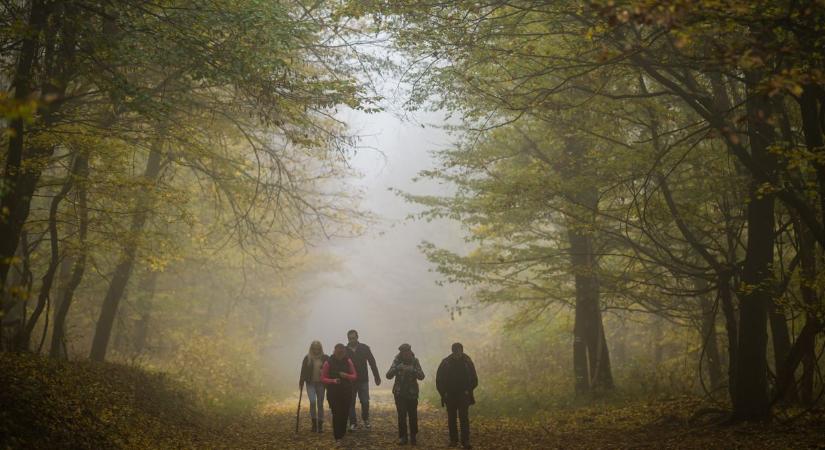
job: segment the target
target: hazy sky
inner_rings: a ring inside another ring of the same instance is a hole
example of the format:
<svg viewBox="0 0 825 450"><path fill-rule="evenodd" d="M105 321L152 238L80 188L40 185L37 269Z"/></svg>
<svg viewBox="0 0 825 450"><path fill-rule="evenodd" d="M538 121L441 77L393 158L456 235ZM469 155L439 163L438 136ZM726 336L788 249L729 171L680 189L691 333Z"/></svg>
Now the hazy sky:
<svg viewBox="0 0 825 450"><path fill-rule="evenodd" d="M319 275L315 281L324 287L314 290L307 300L311 311L304 329L303 343L296 356L302 355L311 339L320 339L328 353L336 342L346 343L346 331L351 328L358 329L362 341L370 345L378 359L380 370L385 370L401 343L408 342L419 356L447 354L450 348L443 343L455 338L445 305L455 301L461 290L454 286L444 288L436 285L437 274L430 272L431 266L417 247L422 240L438 241L457 240L458 224L442 221L427 222L407 220L407 215L417 209L389 190L393 187L416 193L446 192L444 187L424 182L413 183L412 179L420 170L434 166L429 152L450 145L451 137L437 126L430 125L444 123L444 117L437 113L421 113L410 119L401 120L390 111L374 114L351 112L344 117L353 131L362 137L361 143L363 147L352 160L352 167L363 175L352 182L364 192L362 206L377 216L378 220L362 236L325 242L318 249L332 253L340 262L340 270Z"/></svg>

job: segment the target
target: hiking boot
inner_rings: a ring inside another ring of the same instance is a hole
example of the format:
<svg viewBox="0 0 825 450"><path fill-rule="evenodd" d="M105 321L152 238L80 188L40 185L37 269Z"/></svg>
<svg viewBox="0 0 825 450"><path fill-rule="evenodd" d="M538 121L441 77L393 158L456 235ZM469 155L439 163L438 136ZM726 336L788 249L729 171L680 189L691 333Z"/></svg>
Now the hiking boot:
<svg viewBox="0 0 825 450"><path fill-rule="evenodd" d="M312 419L311 431L313 432L317 432L318 424L317 420L316 419Z"/></svg>
<svg viewBox="0 0 825 450"><path fill-rule="evenodd" d="M318 433L322 433L323 431L323 421L319 420L317 423L317 431Z"/></svg>
<svg viewBox="0 0 825 450"><path fill-rule="evenodd" d="M462 448L465 449L472 449L472 446L468 443L464 443L466 444L462 444Z"/></svg>
<svg viewBox="0 0 825 450"><path fill-rule="evenodd" d="M371 429L371 425L370 421L366 420L364 422L364 428L368 430Z"/></svg>
<svg viewBox="0 0 825 450"><path fill-rule="evenodd" d="M406 445L408 441L407 438L408 437L401 437L400 439L399 437L398 445Z"/></svg>
<svg viewBox="0 0 825 450"><path fill-rule="evenodd" d="M350 423L348 430L349 432L353 432L357 430L358 428L357 424L353 423L351 425Z"/></svg>
<svg viewBox="0 0 825 450"><path fill-rule="evenodd" d="M417 445L416 435L414 434L413 433L410 437L410 445L414 446Z"/></svg>
<svg viewBox="0 0 825 450"><path fill-rule="evenodd" d="M448 447L455 448L453 447L458 447L458 442L456 441L450 441L448 445Z"/></svg>

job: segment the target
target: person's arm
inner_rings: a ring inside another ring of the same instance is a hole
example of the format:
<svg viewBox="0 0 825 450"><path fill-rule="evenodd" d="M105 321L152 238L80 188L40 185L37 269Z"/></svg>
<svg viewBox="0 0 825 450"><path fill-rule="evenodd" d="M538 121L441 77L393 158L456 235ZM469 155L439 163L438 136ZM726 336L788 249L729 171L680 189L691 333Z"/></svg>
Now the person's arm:
<svg viewBox="0 0 825 450"><path fill-rule="evenodd" d="M474 390L478 385L478 379L476 371L474 364L469 356L467 356L467 363L469 371L470 381L470 390Z"/></svg>
<svg viewBox="0 0 825 450"><path fill-rule="evenodd" d="M357 373L351 358L347 360L348 362L349 373L341 373L340 375L350 381L356 381L357 377Z"/></svg>
<svg viewBox="0 0 825 450"><path fill-rule="evenodd" d="M445 383L446 370L444 361L442 361L439 366L437 370L436 379L436 388L442 398L444 397L445 392L446 388Z"/></svg>
<svg viewBox="0 0 825 450"><path fill-rule="evenodd" d="M393 363L391 364L390 368L387 373L386 376L387 379L391 379L396 376L396 375L398 371L398 364L401 362L397 359L394 359Z"/></svg>
<svg viewBox="0 0 825 450"><path fill-rule="evenodd" d="M369 347L365 345L367 352L367 360L374 376L375 384L380 386L381 380L376 361Z"/></svg>
<svg viewBox="0 0 825 450"><path fill-rule="evenodd" d="M445 382L444 378L446 374L444 369L445 361L442 361L439 366L437 370L436 379L436 388L439 393L441 400L441 406L444 407L445 405L445 385L444 387Z"/></svg>
<svg viewBox="0 0 825 450"><path fill-rule="evenodd" d="M340 380L329 377L329 373L330 365L328 361L323 364L321 371L320 379L323 384L338 384Z"/></svg>
<svg viewBox="0 0 825 450"><path fill-rule="evenodd" d="M416 378L419 380L423 380L425 377L425 375L418 359L416 358L414 361L413 367L415 372Z"/></svg>

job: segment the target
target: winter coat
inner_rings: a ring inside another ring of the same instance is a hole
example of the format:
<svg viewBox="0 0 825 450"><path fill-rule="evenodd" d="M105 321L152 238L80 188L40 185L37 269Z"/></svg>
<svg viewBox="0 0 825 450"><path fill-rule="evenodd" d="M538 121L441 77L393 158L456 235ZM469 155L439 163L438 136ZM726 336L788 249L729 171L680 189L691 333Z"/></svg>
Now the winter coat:
<svg viewBox="0 0 825 450"><path fill-rule="evenodd" d="M358 343L354 350L348 346L348 355L352 360L357 373L357 381L360 382L368 381L367 363L369 365L376 380L380 377L376 361L369 346L362 343Z"/></svg>
<svg viewBox="0 0 825 450"><path fill-rule="evenodd" d="M418 359L413 356L412 363L407 363L402 360L399 353L394 359L386 376L387 379L395 379L392 391L395 396L407 398L417 399L419 395L419 391L418 380L423 380L425 376Z"/></svg>
<svg viewBox="0 0 825 450"><path fill-rule="evenodd" d="M313 367L312 364L312 360L309 355L305 355L305 356L302 362L301 370L300 374L299 383L309 383L312 378L312 371ZM322 367L325 362L329 359L329 355L323 354L321 356Z"/></svg>
<svg viewBox="0 0 825 450"><path fill-rule="evenodd" d="M441 396L443 405L445 400L453 400L466 401L470 405L475 403L473 391L478 385L478 380L475 368L471 358L467 355L462 353L461 355L457 356L453 354L443 359L437 370L436 381L436 388Z"/></svg>
<svg viewBox="0 0 825 450"><path fill-rule="evenodd" d="M355 381L357 377L355 369L352 360L347 357L341 360L331 357L322 365L321 376L321 382L330 386L346 387L351 390L351 382ZM340 379L340 382L335 381Z"/></svg>

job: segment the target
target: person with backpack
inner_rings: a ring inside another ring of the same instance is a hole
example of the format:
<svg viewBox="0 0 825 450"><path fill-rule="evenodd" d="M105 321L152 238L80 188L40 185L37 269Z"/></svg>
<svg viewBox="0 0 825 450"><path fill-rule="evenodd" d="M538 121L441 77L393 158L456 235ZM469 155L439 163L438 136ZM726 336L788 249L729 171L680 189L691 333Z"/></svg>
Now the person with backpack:
<svg viewBox="0 0 825 450"><path fill-rule="evenodd" d="M323 405L325 393L325 387L321 380L321 371L324 364L329 358L323 351L321 343L318 340L311 342L309 350L302 362L299 383L299 387L302 385L306 387L307 395L310 405L309 409L312 423L311 431L320 433L323 432L324 413L324 409Z"/></svg>
<svg viewBox="0 0 825 450"><path fill-rule="evenodd" d="M367 371L367 364L371 368L376 386L381 385L381 380L376 362L369 346L359 342L359 336L357 330L348 330L347 335L348 343L347 347L348 353L354 364L357 372L357 379L353 384L354 391L352 397L349 418L351 432L357 429L357 418L355 406L356 397L360 400L362 420L366 429L370 429L371 425L369 419L369 374Z"/></svg>
<svg viewBox="0 0 825 450"><path fill-rule="evenodd" d="M447 412L450 447L456 447L459 441L456 421L457 417L461 427L461 445L466 449L470 449L469 406L475 403L473 391L478 386L478 379L474 365L470 357L463 352L463 344L455 343L451 347L452 353L443 359L437 370L436 381L436 386L441 398L442 406L446 406Z"/></svg>
<svg viewBox="0 0 825 450"><path fill-rule="evenodd" d="M399 353L394 359L386 375L387 379L395 379L392 391L394 398L398 417L399 445L405 445L408 441L408 434L407 419L409 419L409 442L412 446L417 444L418 422L417 410L419 391L418 380L423 380L425 376L420 364L411 349L409 344L405 343L398 347Z"/></svg>
<svg viewBox="0 0 825 450"><path fill-rule="evenodd" d="M322 366L320 377L321 381L326 387L327 399L332 416L333 426L333 433L336 445L340 445L340 441L346 433L346 428L353 390L352 384L358 377L353 363L348 354L346 346L340 343L335 346L333 354Z"/></svg>

